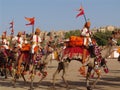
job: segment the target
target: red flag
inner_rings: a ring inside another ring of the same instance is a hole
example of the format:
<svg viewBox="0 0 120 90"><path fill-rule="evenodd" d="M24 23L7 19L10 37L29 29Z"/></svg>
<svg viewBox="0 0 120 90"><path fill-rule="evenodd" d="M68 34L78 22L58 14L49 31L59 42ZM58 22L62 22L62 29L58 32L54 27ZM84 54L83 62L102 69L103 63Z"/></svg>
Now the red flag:
<svg viewBox="0 0 120 90"><path fill-rule="evenodd" d="M10 28L13 28L14 22L12 22L14 21L10 22L10 26L11 24Z"/></svg>
<svg viewBox="0 0 120 90"><path fill-rule="evenodd" d="M35 18L34 17L30 18L26 17L25 18L29 23L25 25L34 25Z"/></svg>
<svg viewBox="0 0 120 90"><path fill-rule="evenodd" d="M76 18L82 15L84 15L84 10L82 6L81 6L79 10L77 11L81 11L77 14Z"/></svg>

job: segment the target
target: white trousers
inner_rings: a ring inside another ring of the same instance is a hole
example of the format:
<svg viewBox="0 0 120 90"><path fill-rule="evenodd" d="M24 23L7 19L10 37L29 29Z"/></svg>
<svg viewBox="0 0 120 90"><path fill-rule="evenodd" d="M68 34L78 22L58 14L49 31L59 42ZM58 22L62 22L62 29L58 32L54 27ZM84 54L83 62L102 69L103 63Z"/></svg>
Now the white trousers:
<svg viewBox="0 0 120 90"><path fill-rule="evenodd" d="M31 49L31 53L34 54L34 48L38 45L34 44L33 44Z"/></svg>
<svg viewBox="0 0 120 90"><path fill-rule="evenodd" d="M92 41L90 37L84 37L84 45L88 45L86 44L90 45L88 44L92 43Z"/></svg>

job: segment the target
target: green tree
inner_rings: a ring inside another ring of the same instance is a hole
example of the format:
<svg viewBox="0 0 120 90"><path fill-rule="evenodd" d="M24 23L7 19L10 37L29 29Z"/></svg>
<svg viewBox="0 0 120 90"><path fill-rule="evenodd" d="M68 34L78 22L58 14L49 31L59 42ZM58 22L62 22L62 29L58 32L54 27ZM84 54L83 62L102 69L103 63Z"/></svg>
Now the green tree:
<svg viewBox="0 0 120 90"><path fill-rule="evenodd" d="M103 46L107 44L108 42L108 38L111 37L111 31L101 32L97 31L99 32L96 32L93 36L93 38L95 38L98 44L99 45Z"/></svg>
<svg viewBox="0 0 120 90"><path fill-rule="evenodd" d="M72 30L70 31L65 33L65 39L69 38L71 36L80 36L80 31L78 30Z"/></svg>

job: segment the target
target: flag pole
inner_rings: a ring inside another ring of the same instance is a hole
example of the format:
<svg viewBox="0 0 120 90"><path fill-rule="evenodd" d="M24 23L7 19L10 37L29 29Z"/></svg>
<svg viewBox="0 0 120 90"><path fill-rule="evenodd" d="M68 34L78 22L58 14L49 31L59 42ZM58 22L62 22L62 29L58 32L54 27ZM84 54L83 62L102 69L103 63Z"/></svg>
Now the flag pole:
<svg viewBox="0 0 120 90"><path fill-rule="evenodd" d="M12 20L11 25L12 25L11 32L11 40L12 40L14 33L14 20ZM10 25L10 27L11 27L11 26Z"/></svg>
<svg viewBox="0 0 120 90"><path fill-rule="evenodd" d="M85 21L86 23L87 21L86 16L87 15L83 14Z"/></svg>
<svg viewBox="0 0 120 90"><path fill-rule="evenodd" d="M12 33L11 33L13 37L14 31L14 25L12 28Z"/></svg>
<svg viewBox="0 0 120 90"><path fill-rule="evenodd" d="M34 33L34 23L32 26L32 33Z"/></svg>
<svg viewBox="0 0 120 90"><path fill-rule="evenodd" d="M86 16L84 11L83 17L84 15L85 22L87 22ZM82 7L82 3L81 1L81 5Z"/></svg>

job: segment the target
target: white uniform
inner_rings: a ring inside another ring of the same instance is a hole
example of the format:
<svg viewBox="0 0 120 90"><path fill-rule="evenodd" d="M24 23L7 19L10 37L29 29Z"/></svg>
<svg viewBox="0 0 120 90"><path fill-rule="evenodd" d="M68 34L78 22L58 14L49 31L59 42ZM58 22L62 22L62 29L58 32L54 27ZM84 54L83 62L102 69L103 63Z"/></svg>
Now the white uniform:
<svg viewBox="0 0 120 90"><path fill-rule="evenodd" d="M36 46L40 46L40 42L42 42L41 38L39 38L41 37L37 35L33 35L32 40L33 44L31 50L31 51L34 55L34 49Z"/></svg>
<svg viewBox="0 0 120 90"><path fill-rule="evenodd" d="M84 45L87 45L87 38L88 40L88 44L92 43L92 41L90 37L90 33L88 29L86 27L84 28L83 29L81 33L81 34L84 38Z"/></svg>
<svg viewBox="0 0 120 90"><path fill-rule="evenodd" d="M9 49L9 41L8 43L7 39L2 39L2 45L5 49Z"/></svg>
<svg viewBox="0 0 120 90"><path fill-rule="evenodd" d="M19 37L15 36L12 40L12 41L16 41L17 43L17 47L22 48L23 41L23 37Z"/></svg>

